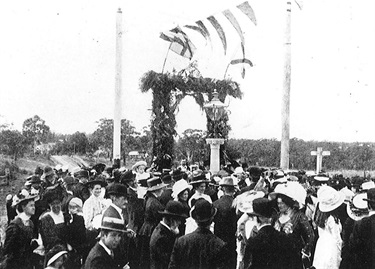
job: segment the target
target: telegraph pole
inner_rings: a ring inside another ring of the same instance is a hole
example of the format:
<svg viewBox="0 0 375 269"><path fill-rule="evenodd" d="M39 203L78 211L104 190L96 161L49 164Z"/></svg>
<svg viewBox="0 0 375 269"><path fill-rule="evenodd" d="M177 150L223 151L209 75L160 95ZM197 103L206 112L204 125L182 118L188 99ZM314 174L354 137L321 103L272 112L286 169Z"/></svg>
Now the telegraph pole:
<svg viewBox="0 0 375 269"><path fill-rule="evenodd" d="M113 136L113 164L120 167L121 153L121 125L122 105L121 100L122 102L122 12L120 7L117 12L116 23L116 67L115 84L114 107L114 122L113 127L114 125Z"/></svg>
<svg viewBox="0 0 375 269"><path fill-rule="evenodd" d="M282 101L282 108L281 114L282 118L281 121L282 127L281 146L280 167L283 169L289 169L289 149L290 127L290 96L291 74L291 0L287 0L286 13L285 37L284 46L285 51L284 60L284 69Z"/></svg>

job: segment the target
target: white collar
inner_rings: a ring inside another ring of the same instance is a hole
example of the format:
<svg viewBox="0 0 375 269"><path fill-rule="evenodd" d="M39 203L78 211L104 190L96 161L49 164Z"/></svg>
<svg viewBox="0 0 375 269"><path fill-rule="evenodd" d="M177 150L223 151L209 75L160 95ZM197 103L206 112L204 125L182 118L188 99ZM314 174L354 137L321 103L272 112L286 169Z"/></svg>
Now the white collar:
<svg viewBox="0 0 375 269"><path fill-rule="evenodd" d="M26 213L24 212L22 212L18 215L21 220L25 221L29 220L31 216L26 215Z"/></svg>
<svg viewBox="0 0 375 269"><path fill-rule="evenodd" d="M102 240L100 240L99 243L104 249L108 254L108 255L112 256L112 250L111 250L104 244Z"/></svg>
<svg viewBox="0 0 375 269"><path fill-rule="evenodd" d="M163 221L161 221L159 222L169 230L171 231L171 228Z"/></svg>
<svg viewBox="0 0 375 269"><path fill-rule="evenodd" d="M258 231L262 228L267 226L271 226L271 224L269 223L265 223L267 224L263 224L258 227Z"/></svg>
<svg viewBox="0 0 375 269"><path fill-rule="evenodd" d="M121 219L123 219L122 210L121 208L116 205L112 202L111 203L111 204L118 212L121 217Z"/></svg>

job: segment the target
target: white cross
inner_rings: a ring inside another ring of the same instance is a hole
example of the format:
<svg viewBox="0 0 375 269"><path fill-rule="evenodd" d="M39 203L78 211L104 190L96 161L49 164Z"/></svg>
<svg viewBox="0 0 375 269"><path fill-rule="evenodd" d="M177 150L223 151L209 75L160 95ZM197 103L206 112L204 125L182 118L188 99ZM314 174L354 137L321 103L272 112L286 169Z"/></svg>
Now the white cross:
<svg viewBox="0 0 375 269"><path fill-rule="evenodd" d="M323 152L322 147L318 147L317 150L318 151L311 151L311 155L315 155L317 156L316 171L317 175L321 170L322 166L322 160L323 156L328 156L330 155L330 151L324 151Z"/></svg>

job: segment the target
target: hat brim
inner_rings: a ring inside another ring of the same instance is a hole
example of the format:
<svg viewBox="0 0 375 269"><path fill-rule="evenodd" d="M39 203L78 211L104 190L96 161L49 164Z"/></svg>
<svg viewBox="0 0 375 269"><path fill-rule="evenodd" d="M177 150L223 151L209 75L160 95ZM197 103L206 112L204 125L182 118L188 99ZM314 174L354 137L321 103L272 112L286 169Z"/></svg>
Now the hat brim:
<svg viewBox="0 0 375 269"><path fill-rule="evenodd" d="M151 187L148 187L147 190L149 192L158 190L164 188L168 186L168 184L162 183Z"/></svg>
<svg viewBox="0 0 375 269"><path fill-rule="evenodd" d="M17 200L15 203L12 203L12 207L15 207L22 202L28 201L30 200L34 200L40 195L31 195L26 198Z"/></svg>
<svg viewBox="0 0 375 269"><path fill-rule="evenodd" d="M319 203L319 208L321 212L329 212L337 208L342 205L345 201L345 197L342 193L338 192L340 196L338 201L334 204L333 205L327 206L321 203Z"/></svg>
<svg viewBox="0 0 375 269"><path fill-rule="evenodd" d="M181 214L183 215L173 213L166 211L159 211L159 215L160 214L164 216L169 216L178 218L182 218L184 219L188 218L188 216L184 214Z"/></svg>
<svg viewBox="0 0 375 269"><path fill-rule="evenodd" d="M101 187L106 187L108 184L106 182L99 180L92 180L94 181L89 181L85 183L84 184L84 185L89 186L97 185L101 185Z"/></svg>
<svg viewBox="0 0 375 269"><path fill-rule="evenodd" d="M140 161L136 163L132 166L132 170L134 170L138 168L138 167L142 165L146 167L147 167L147 163L144 161Z"/></svg>
<svg viewBox="0 0 375 269"><path fill-rule="evenodd" d="M189 182L190 185L194 185L204 183L210 183L210 181L208 180L199 180L195 181Z"/></svg>

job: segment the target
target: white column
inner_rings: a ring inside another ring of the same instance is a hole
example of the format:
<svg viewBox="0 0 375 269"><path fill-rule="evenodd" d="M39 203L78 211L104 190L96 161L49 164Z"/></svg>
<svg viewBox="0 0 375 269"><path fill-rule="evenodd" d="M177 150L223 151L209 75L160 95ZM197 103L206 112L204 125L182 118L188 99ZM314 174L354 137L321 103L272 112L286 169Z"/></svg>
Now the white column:
<svg viewBox="0 0 375 269"><path fill-rule="evenodd" d="M116 66L115 87L114 110L114 119L113 142L113 155L114 163L121 161L121 124L122 104L121 99L122 101L122 12L120 7L117 12L116 25Z"/></svg>
<svg viewBox="0 0 375 269"><path fill-rule="evenodd" d="M207 140L206 138L206 143L210 145L210 171L212 174L213 175L217 173L220 169L220 145L224 144L224 139L220 138L208 138Z"/></svg>

